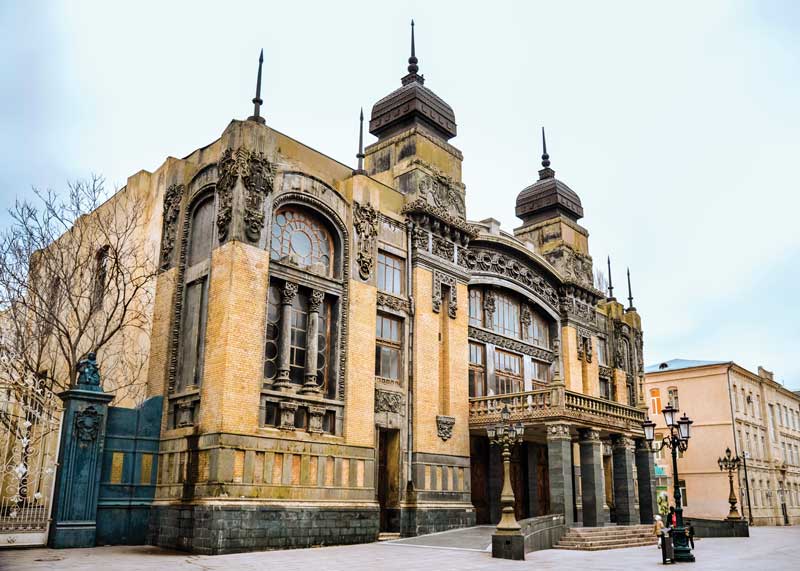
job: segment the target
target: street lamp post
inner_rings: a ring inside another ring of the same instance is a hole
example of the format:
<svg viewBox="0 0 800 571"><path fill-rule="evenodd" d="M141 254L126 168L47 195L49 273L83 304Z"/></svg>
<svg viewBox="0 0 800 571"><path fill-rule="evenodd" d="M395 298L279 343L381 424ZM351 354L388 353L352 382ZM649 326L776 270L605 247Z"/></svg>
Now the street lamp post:
<svg viewBox="0 0 800 571"><path fill-rule="evenodd" d="M695 558L689 546L689 542L684 527L682 503L678 474L677 459L678 450L683 452L687 450L690 437L690 427L693 422L684 414L680 419L676 418L679 411L668 404L662 411L669 434L663 438L660 444L654 444L655 434L655 423L648 419L641 423L645 433L645 437L652 452L657 452L667 447L671 450L673 470L673 482L676 518L676 523L672 531L675 557L675 561L682 562L694 562Z"/></svg>
<svg viewBox="0 0 800 571"><path fill-rule="evenodd" d="M733 457L730 448L726 448L725 456L718 459L718 464L721 471L728 470L729 480L729 498L730 510L727 519L730 520L740 520L741 518L736 506L737 502L734 490L733 481L733 473L739 468L741 461L738 456Z"/></svg>
<svg viewBox="0 0 800 571"><path fill-rule="evenodd" d="M514 507L515 499L510 479L510 467L511 449L514 445L522 442L525 427L520 423L514 424L510 423L510 413L507 405L504 405L501 415L501 422L494 426L487 428L487 435L491 443L500 447L503 460L504 472L504 481L501 496L502 515L496 529L499 534L516 534L520 532L520 524L516 521Z"/></svg>

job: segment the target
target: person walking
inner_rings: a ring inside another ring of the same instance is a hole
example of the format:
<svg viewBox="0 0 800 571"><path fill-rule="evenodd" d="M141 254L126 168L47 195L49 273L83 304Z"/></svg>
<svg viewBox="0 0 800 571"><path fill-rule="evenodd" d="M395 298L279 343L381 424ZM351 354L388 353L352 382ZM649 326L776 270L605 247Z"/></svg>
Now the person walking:
<svg viewBox="0 0 800 571"><path fill-rule="evenodd" d="M691 546L691 549L694 550L695 548L694 541L695 531L693 526L691 522L687 521L685 528L685 531Z"/></svg>
<svg viewBox="0 0 800 571"><path fill-rule="evenodd" d="M677 519L676 512L674 506L670 506L669 511L667 523L668 528L672 528L676 527L677 523Z"/></svg>
<svg viewBox="0 0 800 571"><path fill-rule="evenodd" d="M661 550L662 544L662 531L664 524L660 515L655 515L655 520L653 529L653 533L657 538L657 547Z"/></svg>

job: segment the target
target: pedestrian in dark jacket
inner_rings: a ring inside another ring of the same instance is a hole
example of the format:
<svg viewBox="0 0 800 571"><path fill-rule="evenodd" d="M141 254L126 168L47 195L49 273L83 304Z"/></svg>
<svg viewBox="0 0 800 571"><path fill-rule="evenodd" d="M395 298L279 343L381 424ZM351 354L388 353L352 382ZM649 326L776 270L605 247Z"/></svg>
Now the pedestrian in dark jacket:
<svg viewBox="0 0 800 571"><path fill-rule="evenodd" d="M687 522L685 529L686 534L689 540L691 546L691 550L695 548L694 541L695 531L693 526L691 522Z"/></svg>

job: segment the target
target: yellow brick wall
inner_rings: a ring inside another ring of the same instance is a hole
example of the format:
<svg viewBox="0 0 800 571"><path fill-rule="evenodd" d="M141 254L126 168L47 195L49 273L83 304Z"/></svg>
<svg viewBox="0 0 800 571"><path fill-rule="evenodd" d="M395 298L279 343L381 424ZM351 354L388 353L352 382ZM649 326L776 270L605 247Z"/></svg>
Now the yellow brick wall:
<svg viewBox="0 0 800 571"><path fill-rule="evenodd" d="M628 404L627 396L626 377L625 371L621 369L613 369L613 381L618 401L624 404Z"/></svg>
<svg viewBox="0 0 800 571"><path fill-rule="evenodd" d="M208 310L203 383L201 389L200 432L226 431L240 433L254 433L259 428L258 416L263 369L263 344L268 278L269 252L238 242L232 241L216 249L212 253L208 299Z"/></svg>
<svg viewBox="0 0 800 571"><path fill-rule="evenodd" d="M347 443L353 445L374 446L375 335L376 323L376 287L354 280L350 280L350 290L347 356L348 365L345 389L344 435Z"/></svg>
<svg viewBox="0 0 800 571"><path fill-rule="evenodd" d="M148 375L147 379L148 389L148 396L167 395L167 379L169 364L170 334L173 317L173 307L176 281L177 269L173 268L158 275L156 282L150 348Z"/></svg>
<svg viewBox="0 0 800 571"><path fill-rule="evenodd" d="M449 372L449 393L450 399L449 416L456 418L452 437L445 442L438 436L436 418L440 413L440 349L439 335L442 322L441 315L432 311L432 273L424 268L414 268L412 277L415 302L413 359L414 445L415 452L469 456L468 411L468 352L467 329L468 320L467 301L467 286L461 283L457 287L457 295L459 304L456 319L447 318L449 323L448 346L446 353L450 355ZM446 315L448 310L446 300L442 305L441 311Z"/></svg>
<svg viewBox="0 0 800 571"><path fill-rule="evenodd" d="M598 344L597 337L591 337L592 349L592 361L586 364L586 369L590 394L592 396L600 396L599 379L599 373Z"/></svg>
<svg viewBox="0 0 800 571"><path fill-rule="evenodd" d="M562 328L561 337L562 341L561 345L563 369L563 376L565 384L567 390L578 392L583 392L582 365L577 353L577 337L576 330L570 326L566 326Z"/></svg>

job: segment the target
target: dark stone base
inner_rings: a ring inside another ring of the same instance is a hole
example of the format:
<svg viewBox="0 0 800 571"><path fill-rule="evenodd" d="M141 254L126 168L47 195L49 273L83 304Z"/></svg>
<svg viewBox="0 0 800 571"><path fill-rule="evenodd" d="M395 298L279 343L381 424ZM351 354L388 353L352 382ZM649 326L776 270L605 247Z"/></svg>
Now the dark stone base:
<svg viewBox="0 0 800 571"><path fill-rule="evenodd" d="M379 512L377 508L348 509L344 508L293 508L265 506L234 506L152 506L151 512L148 541L151 545L209 555L266 550L363 543L376 541L379 529Z"/></svg>
<svg viewBox="0 0 800 571"><path fill-rule="evenodd" d="M410 537L476 525L476 515L474 509L460 508L404 508L401 513L400 532L403 537Z"/></svg>
<svg viewBox="0 0 800 571"><path fill-rule="evenodd" d="M715 520L700 518L688 517L684 517L684 524L691 522L695 531L695 536L700 538L717 537L749 537L749 526L746 519L734 520Z"/></svg>
<svg viewBox="0 0 800 571"><path fill-rule="evenodd" d="M521 533L512 535L494 533L492 536L492 557L515 560L525 560L525 538Z"/></svg>
<svg viewBox="0 0 800 571"><path fill-rule="evenodd" d="M78 548L95 547L96 543L96 525L94 521L88 522L82 521L78 522L62 521L54 524L49 536L48 547L55 549L68 548Z"/></svg>

